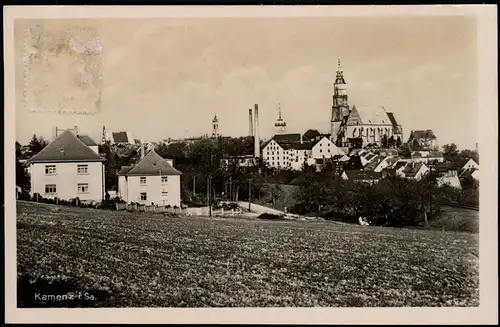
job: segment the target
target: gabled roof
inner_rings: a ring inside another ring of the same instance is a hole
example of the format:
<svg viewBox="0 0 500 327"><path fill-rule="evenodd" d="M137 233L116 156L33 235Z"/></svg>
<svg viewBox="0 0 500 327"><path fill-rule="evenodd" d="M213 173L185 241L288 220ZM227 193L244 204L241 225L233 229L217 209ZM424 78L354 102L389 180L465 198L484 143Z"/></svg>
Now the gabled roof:
<svg viewBox="0 0 500 327"><path fill-rule="evenodd" d="M151 150L132 168L124 173L125 176L153 176L161 174L162 176L175 175L181 175L182 173L169 164L167 160L164 159L153 150Z"/></svg>
<svg viewBox="0 0 500 327"><path fill-rule="evenodd" d="M407 162L405 161L400 161L396 162L393 168L395 170L397 170L401 168L406 166L407 164Z"/></svg>
<svg viewBox="0 0 500 327"><path fill-rule="evenodd" d="M113 139L115 143L132 143L134 142L129 142L128 137L126 132L113 132L112 135Z"/></svg>
<svg viewBox="0 0 500 327"><path fill-rule="evenodd" d="M96 162L105 161L105 159L99 155L82 142L73 132L66 130L37 154L28 161L35 163L48 162Z"/></svg>
<svg viewBox="0 0 500 327"><path fill-rule="evenodd" d="M377 180L382 178L382 173L380 172L369 171L355 170L346 170L345 173L346 174L348 179L353 180Z"/></svg>
<svg viewBox="0 0 500 327"><path fill-rule="evenodd" d="M382 124L388 125L392 123L386 112L384 108L380 106L357 106L356 109L360 117L363 124L379 124L384 125Z"/></svg>
<svg viewBox="0 0 500 327"><path fill-rule="evenodd" d="M391 123L394 127L397 127L398 125L397 121L395 117L394 113L390 112L387 112L387 115Z"/></svg>
<svg viewBox="0 0 500 327"><path fill-rule="evenodd" d="M406 178L407 177L415 177L416 175L424 165L423 163L419 162L415 163L411 163L405 166L403 172Z"/></svg>
<svg viewBox="0 0 500 327"><path fill-rule="evenodd" d="M466 169L461 173L459 177L462 178L467 178L472 176L474 172L475 172L479 170L475 168L469 168L471 169Z"/></svg>
<svg viewBox="0 0 500 327"><path fill-rule="evenodd" d="M300 143L301 142L286 143L280 144L281 147L286 150L290 149L297 150L307 150L312 149L313 145L313 142L307 141L306 142Z"/></svg>
<svg viewBox="0 0 500 327"><path fill-rule="evenodd" d="M301 138L301 134L299 133L292 133L290 134L277 134L272 137L272 139L276 141L278 143L283 143L300 142ZM310 140L306 137L302 137L303 141Z"/></svg>
<svg viewBox="0 0 500 327"><path fill-rule="evenodd" d="M386 158L386 156L380 155L378 155L372 160L363 168L366 170L375 170L378 165Z"/></svg>
<svg viewBox="0 0 500 327"><path fill-rule="evenodd" d="M142 143L141 140L137 139L134 139L134 143L137 145L140 145Z"/></svg>
<svg viewBox="0 0 500 327"><path fill-rule="evenodd" d="M97 142L90 137L91 136L85 135L78 135L78 137L85 145L90 146L98 146Z"/></svg>
<svg viewBox="0 0 500 327"><path fill-rule="evenodd" d="M425 130L412 130L410 134L410 139L417 139L421 138L432 139L436 139L436 136L435 136L433 131L429 129Z"/></svg>

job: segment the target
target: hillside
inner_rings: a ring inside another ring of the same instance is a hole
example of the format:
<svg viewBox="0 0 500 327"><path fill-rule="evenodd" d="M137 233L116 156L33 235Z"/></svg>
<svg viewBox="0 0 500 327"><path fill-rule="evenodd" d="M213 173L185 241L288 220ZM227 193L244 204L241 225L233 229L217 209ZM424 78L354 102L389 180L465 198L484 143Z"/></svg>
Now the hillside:
<svg viewBox="0 0 500 327"><path fill-rule="evenodd" d="M74 306L93 307L138 307L153 306L200 307L209 306L250 307L273 306L331 306L335 307L382 306L478 306L478 237L472 234L340 225L332 222L269 221L256 219L180 217L174 218L155 215L67 207L19 201L17 205L18 301L20 307ZM33 295L38 292L53 294L84 294L80 298L62 301L38 300Z"/></svg>

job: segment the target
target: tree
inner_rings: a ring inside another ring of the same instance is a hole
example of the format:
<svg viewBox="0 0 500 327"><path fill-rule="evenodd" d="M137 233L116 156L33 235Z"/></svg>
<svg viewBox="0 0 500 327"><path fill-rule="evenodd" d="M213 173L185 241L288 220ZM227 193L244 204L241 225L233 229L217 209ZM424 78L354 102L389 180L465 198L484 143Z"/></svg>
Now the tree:
<svg viewBox="0 0 500 327"><path fill-rule="evenodd" d="M30 178L23 165L20 161L21 153L21 146L17 141L15 145L16 157L16 185L22 187L25 185L29 184L30 180Z"/></svg>
<svg viewBox="0 0 500 327"><path fill-rule="evenodd" d="M350 149L361 149L363 146L363 139L359 137L355 137L357 138L349 138Z"/></svg>
<svg viewBox="0 0 500 327"><path fill-rule="evenodd" d="M388 148L388 138L386 134L384 134L382 138L382 147L384 148Z"/></svg>
<svg viewBox="0 0 500 327"><path fill-rule="evenodd" d="M44 137L37 137L36 134L34 134L29 144L29 149L33 155L37 154L38 153L48 144L43 138Z"/></svg>
<svg viewBox="0 0 500 327"><path fill-rule="evenodd" d="M396 141L396 147L400 147L402 145L402 141L400 136L399 135Z"/></svg>
<svg viewBox="0 0 500 327"><path fill-rule="evenodd" d="M449 162L453 162L459 159L459 152L456 144L452 143L451 144L447 144L442 147L443 149L443 157L445 161Z"/></svg>
<svg viewBox="0 0 500 327"><path fill-rule="evenodd" d="M394 148L396 145L396 140L392 134L391 137L388 139L387 144L389 148Z"/></svg>
<svg viewBox="0 0 500 327"><path fill-rule="evenodd" d="M321 135L318 130L314 129L310 129L306 131L303 136L308 139L312 140Z"/></svg>
<svg viewBox="0 0 500 327"><path fill-rule="evenodd" d="M398 152L399 156L403 157L404 158L410 158L411 156L411 152L412 152L410 147L409 144L405 143L398 147Z"/></svg>
<svg viewBox="0 0 500 327"><path fill-rule="evenodd" d="M477 151L475 150L463 149L465 150L460 151L459 155L458 153L458 158L460 159L464 159L464 160L472 158L470 159L472 159L477 163L479 164L479 155Z"/></svg>

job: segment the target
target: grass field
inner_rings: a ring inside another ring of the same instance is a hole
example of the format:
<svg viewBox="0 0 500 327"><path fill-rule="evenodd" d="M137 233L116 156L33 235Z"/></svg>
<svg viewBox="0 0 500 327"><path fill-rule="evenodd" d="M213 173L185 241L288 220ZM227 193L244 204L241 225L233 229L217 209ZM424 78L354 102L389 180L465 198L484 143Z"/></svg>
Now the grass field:
<svg viewBox="0 0 500 327"><path fill-rule="evenodd" d="M187 306L192 307L215 306L411 306L475 306L479 305L478 282L478 234L352 226L323 221L267 221L255 219L183 217L177 218L92 209L75 208L17 201L18 306L31 307L56 306ZM35 292L46 294L74 294L57 300L36 298Z"/></svg>

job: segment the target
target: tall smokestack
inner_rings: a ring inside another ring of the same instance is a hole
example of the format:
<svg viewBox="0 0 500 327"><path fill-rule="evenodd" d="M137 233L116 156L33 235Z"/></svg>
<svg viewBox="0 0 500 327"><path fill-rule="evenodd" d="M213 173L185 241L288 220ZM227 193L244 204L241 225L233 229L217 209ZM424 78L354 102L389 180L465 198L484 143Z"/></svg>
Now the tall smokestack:
<svg viewBox="0 0 500 327"><path fill-rule="evenodd" d="M53 126L52 131L52 141L54 141L57 137L57 126Z"/></svg>
<svg viewBox="0 0 500 327"><path fill-rule="evenodd" d="M253 121L252 114L252 110L250 107L249 112L249 136L254 136L253 129Z"/></svg>
<svg viewBox="0 0 500 327"><path fill-rule="evenodd" d="M79 134L78 131L78 126L74 126L75 134L78 135Z"/></svg>
<svg viewBox="0 0 500 327"><path fill-rule="evenodd" d="M144 158L145 152L144 144L141 144L141 159Z"/></svg>
<svg viewBox="0 0 500 327"><path fill-rule="evenodd" d="M259 123L258 108L258 104L255 104L254 109L254 153L255 151L254 155L256 158L260 157L260 147L259 128Z"/></svg>

